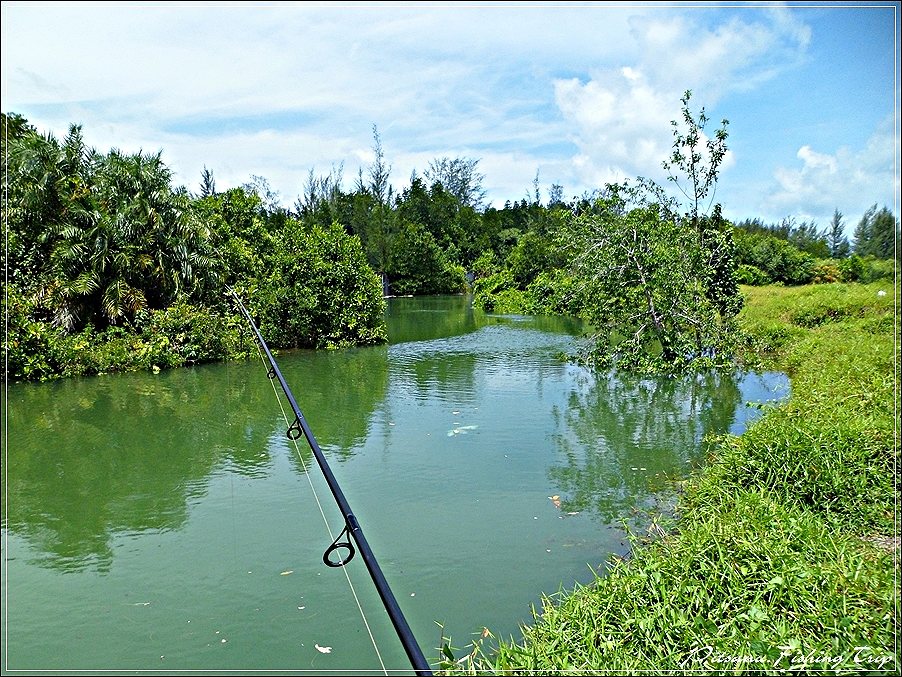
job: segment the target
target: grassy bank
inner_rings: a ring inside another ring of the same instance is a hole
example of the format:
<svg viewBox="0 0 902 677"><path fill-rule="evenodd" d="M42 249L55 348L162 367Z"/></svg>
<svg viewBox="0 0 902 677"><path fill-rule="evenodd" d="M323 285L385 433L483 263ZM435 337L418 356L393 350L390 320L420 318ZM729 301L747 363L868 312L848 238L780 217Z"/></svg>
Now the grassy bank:
<svg viewBox="0 0 902 677"><path fill-rule="evenodd" d="M765 413L743 436L715 439L706 469L686 483L675 518L655 527L663 535L635 549L628 560L614 561L593 584L547 597L521 642L499 641L488 632L465 650L448 651L446 667L450 673L563 674L684 673L688 671L773 672L795 670L885 674L899 671L899 467L897 302L891 283L746 288L746 306L740 319L749 336L748 360L789 372L792 385L790 401Z"/></svg>

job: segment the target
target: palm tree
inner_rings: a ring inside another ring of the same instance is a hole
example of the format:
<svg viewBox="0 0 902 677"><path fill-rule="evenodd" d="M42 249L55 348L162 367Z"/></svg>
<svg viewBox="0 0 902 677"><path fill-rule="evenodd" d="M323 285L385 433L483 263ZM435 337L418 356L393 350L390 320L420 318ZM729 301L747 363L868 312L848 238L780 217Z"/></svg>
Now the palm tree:
<svg viewBox="0 0 902 677"><path fill-rule="evenodd" d="M102 326L127 322L144 308L164 308L179 297L188 297L214 282L210 252L210 234L193 212L189 195L183 188L172 190L171 173L158 154L125 154L115 149L102 156L84 145L79 125L72 125L62 145L51 135L33 134L14 145L10 174L16 192L18 211L14 216L23 241L34 242L28 266L32 266L34 297L50 312L56 325L72 330L90 322Z"/></svg>

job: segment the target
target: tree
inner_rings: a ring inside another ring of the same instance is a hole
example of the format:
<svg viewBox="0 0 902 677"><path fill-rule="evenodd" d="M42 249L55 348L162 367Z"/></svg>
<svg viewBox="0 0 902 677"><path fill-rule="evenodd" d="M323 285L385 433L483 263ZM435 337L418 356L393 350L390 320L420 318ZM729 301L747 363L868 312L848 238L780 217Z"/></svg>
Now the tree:
<svg viewBox="0 0 902 677"><path fill-rule="evenodd" d="M368 265L358 238L347 234L338 223L325 228L314 226L309 228L295 219L288 219L284 228L279 231L271 262L270 276L261 282L253 300L260 317L260 329L277 347L339 347L348 345L381 343L385 341L384 306L381 281Z"/></svg>
<svg viewBox="0 0 902 677"><path fill-rule="evenodd" d="M336 167L334 165L328 174L317 177L312 167L309 171L308 177L304 185L302 196L297 199L294 206L296 215L308 221L326 227L334 221L340 220L341 204L344 194L342 190L343 172L343 162Z"/></svg>
<svg viewBox="0 0 902 677"><path fill-rule="evenodd" d="M723 119L713 138L704 141L704 153L702 147L705 128L709 120L703 106L696 118L689 107L692 92L688 89L681 100L681 110L685 133L681 132L678 121L671 121L674 139L671 157L662 164L668 172L668 179L677 186L688 201L688 209L683 218L697 233L701 250L704 255L704 264L697 273L704 282L707 296L726 321L741 311L742 301L738 286L736 249L729 224L722 217L720 204L716 204L710 216L700 210L700 206L710 193L709 207L713 202L720 166L727 152L728 120ZM645 195L640 197L640 204L659 205L666 219L676 219L673 201L665 195L663 189L649 181L641 180L640 187Z"/></svg>
<svg viewBox="0 0 902 677"><path fill-rule="evenodd" d="M205 166L204 166L201 177L201 181L199 197L202 198L211 197L216 195L216 191L215 182L212 170L210 170Z"/></svg>
<svg viewBox="0 0 902 677"><path fill-rule="evenodd" d="M847 257L850 252L850 245L848 239L844 233L843 214L836 208L826 235L830 257L834 259L842 259Z"/></svg>
<svg viewBox="0 0 902 677"><path fill-rule="evenodd" d="M51 135L29 134L11 143L9 177L17 208L9 217L15 234L10 247L16 262L10 271L11 281L27 291L58 327L71 331L91 322L99 327L126 322L143 308L162 308L178 297L189 296L212 281L213 268L209 253L209 233L190 208L190 198L184 189L172 190L170 171L161 160L161 154L124 154L114 149L104 156L84 144L80 125L72 125L62 144Z"/></svg>
<svg viewBox="0 0 902 677"><path fill-rule="evenodd" d="M465 285L463 269L450 263L430 232L418 224L404 223L393 240L391 257L387 271L389 275L392 292L398 295L456 293L462 291Z"/></svg>
<svg viewBox="0 0 902 677"><path fill-rule="evenodd" d="M826 232L819 231L815 222L804 221L797 224L794 218L783 219L788 235L788 241L801 251L808 253L817 258L826 258L831 255Z"/></svg>
<svg viewBox="0 0 902 677"><path fill-rule="evenodd" d="M195 218L185 189L171 189L171 173L161 160L161 153L150 155L140 153L128 155L114 150L98 159L92 189L95 199L95 210L90 219L51 230L50 234L56 238L49 262L53 282L50 297L59 324L68 328L89 321L102 325L122 323L144 308L164 308L178 298L188 297L213 281L213 266L207 250L209 230Z"/></svg>
<svg viewBox="0 0 902 677"><path fill-rule="evenodd" d="M380 135L376 125L373 125L373 145L374 159L368 170L370 180L369 189L380 205L385 206L391 203L391 188L389 181L391 166L386 163Z"/></svg>
<svg viewBox="0 0 902 677"><path fill-rule="evenodd" d="M476 171L479 160L470 158L453 158L443 157L432 160L425 173L426 179L431 183L440 183L445 190L455 197L460 206L468 206L477 210L481 208L486 195L483 185L484 175Z"/></svg>
<svg viewBox="0 0 902 677"><path fill-rule="evenodd" d="M552 209L562 208L566 206L563 199L563 186L559 184L553 183L549 191L548 208Z"/></svg>
<svg viewBox="0 0 902 677"><path fill-rule="evenodd" d="M877 258L886 259L893 259L898 253L896 247L899 237L899 222L885 205L874 215L871 231L873 253Z"/></svg>
<svg viewBox="0 0 902 677"><path fill-rule="evenodd" d="M876 213L877 205L873 204L865 213L857 225L853 234L854 250L857 255L864 256L873 254L872 249L872 240L873 220Z"/></svg>
<svg viewBox="0 0 902 677"><path fill-rule="evenodd" d="M726 145L728 120L722 119L720 128L715 131L714 137L704 141L704 155L702 149L705 128L709 120L703 106L696 119L688 108L692 90L686 90L681 100L683 120L686 130L685 134L681 132L677 121L671 121L674 139L672 153L669 159L663 162L664 169L668 171L668 179L676 185L689 202L689 215L693 224L697 226L700 214L700 205L711 191L716 189L718 171L727 151ZM688 181L688 185L683 185L674 170L680 170Z"/></svg>
<svg viewBox="0 0 902 677"><path fill-rule="evenodd" d="M587 300L584 311L587 320L598 331L590 358L598 367L623 369L642 373L678 373L694 367L730 365L733 332L730 317L723 315L709 296L705 271L709 265L708 255L695 231L670 218L658 204L629 208L624 187L611 186L610 197L599 199L593 210L572 219L560 243L572 247L575 272L582 285L581 296Z"/></svg>
<svg viewBox="0 0 902 677"><path fill-rule="evenodd" d="M274 235L263 216L262 202L257 194L238 187L195 201L192 206L198 220L210 229L210 246L216 274L223 284L235 288L243 288L266 275L267 262L274 249ZM206 288L202 300L205 305L213 307L223 307L231 312L232 308L231 301L223 297L220 287L215 286Z"/></svg>
<svg viewBox="0 0 902 677"><path fill-rule="evenodd" d="M258 175L251 175L250 180L241 186L246 192L258 195L261 201L261 207L268 216L286 212L281 205L281 197L278 191L274 189L265 177Z"/></svg>
<svg viewBox="0 0 902 677"><path fill-rule="evenodd" d="M703 201L714 193L720 165L726 153L727 122L702 146L703 132L708 119L703 109L696 119L688 107L691 94L688 90L681 101L685 134L673 120L674 140L672 156L662 164L688 201L686 211L680 215L679 203L654 182L640 177L636 185L608 185L600 194L584 199L572 212L559 246L571 248L575 277L584 287L576 292L584 301L584 312L591 325L599 329L591 359L600 366L622 368L633 371L678 373L689 369L730 366L737 333L734 319L743 305L738 283L736 250L730 225L723 219L719 203L710 215L701 211Z"/></svg>
<svg viewBox="0 0 902 677"><path fill-rule="evenodd" d="M375 202L367 220L366 242L369 260L377 271L385 271L389 263L394 226L391 209L393 191L389 181L391 166L385 161L381 138L376 125L373 125L373 145L374 159L368 170L369 184L364 186L362 170L358 180L358 192L370 194Z"/></svg>
<svg viewBox="0 0 902 677"><path fill-rule="evenodd" d="M860 256L872 256L883 259L893 259L896 255L896 242L899 236L899 222L885 206L878 211L875 203L863 216L855 230L854 237L854 249L856 254Z"/></svg>

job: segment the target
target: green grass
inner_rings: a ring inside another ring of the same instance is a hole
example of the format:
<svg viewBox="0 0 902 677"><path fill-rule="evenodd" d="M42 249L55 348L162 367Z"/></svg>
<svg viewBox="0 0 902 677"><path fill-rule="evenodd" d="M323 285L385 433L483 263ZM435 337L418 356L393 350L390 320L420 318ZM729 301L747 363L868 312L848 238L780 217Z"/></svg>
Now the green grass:
<svg viewBox="0 0 902 677"><path fill-rule="evenodd" d="M741 436L715 439L707 467L689 481L679 500L676 519L666 521L666 535L647 543L635 536L631 558L613 563L593 584L547 596L519 642L487 635L472 643L460 658L447 646L445 669L453 674L592 674L716 672L771 673L793 670L888 674L900 668L898 551L872 546L864 537L899 533L898 346L896 299L890 285L833 284L792 288L746 288L747 302L739 323L750 336L748 361L764 361L791 374L792 393L788 403L768 411Z"/></svg>

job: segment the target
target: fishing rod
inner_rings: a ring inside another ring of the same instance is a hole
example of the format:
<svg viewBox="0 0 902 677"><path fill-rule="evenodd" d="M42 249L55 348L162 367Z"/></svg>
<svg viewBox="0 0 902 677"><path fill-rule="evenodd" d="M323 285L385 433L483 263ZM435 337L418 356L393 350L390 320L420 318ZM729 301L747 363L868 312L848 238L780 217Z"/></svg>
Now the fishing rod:
<svg viewBox="0 0 902 677"><path fill-rule="evenodd" d="M307 441L344 518L345 527L323 554L323 563L334 568L345 566L355 555L355 549L351 541L352 537L363 560L416 674L429 675L433 674L382 572L357 520L350 507L289 387L261 333L235 290L229 289L265 354L270 366L267 375L270 379L277 379L293 411L295 418L286 431L286 436L292 440L298 440L302 434Z"/></svg>

